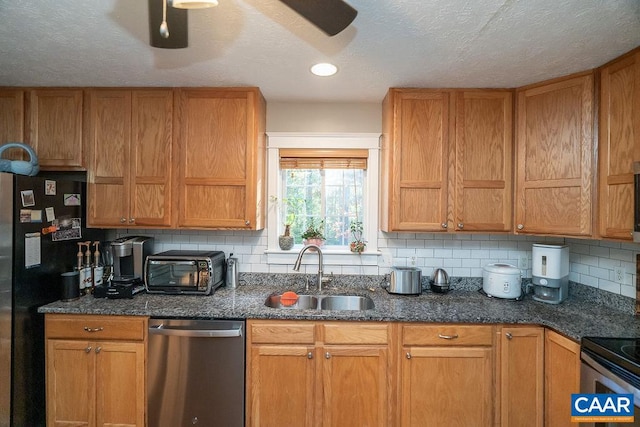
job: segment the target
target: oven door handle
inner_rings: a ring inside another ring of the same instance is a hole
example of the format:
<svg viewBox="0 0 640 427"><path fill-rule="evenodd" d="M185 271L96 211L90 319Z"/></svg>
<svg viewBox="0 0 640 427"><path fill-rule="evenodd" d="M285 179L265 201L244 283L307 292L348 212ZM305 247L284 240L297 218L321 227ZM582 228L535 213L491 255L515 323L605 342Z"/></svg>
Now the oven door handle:
<svg viewBox="0 0 640 427"><path fill-rule="evenodd" d="M156 335L172 336L191 337L220 338L225 338L242 337L242 325L234 329L219 329L221 330L213 329L193 329L175 328L167 327L162 324L149 327L149 334Z"/></svg>

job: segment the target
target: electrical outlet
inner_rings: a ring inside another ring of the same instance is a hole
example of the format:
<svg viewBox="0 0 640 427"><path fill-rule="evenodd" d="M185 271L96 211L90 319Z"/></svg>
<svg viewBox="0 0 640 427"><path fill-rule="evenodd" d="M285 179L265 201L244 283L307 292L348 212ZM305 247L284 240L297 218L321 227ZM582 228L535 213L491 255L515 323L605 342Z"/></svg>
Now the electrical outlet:
<svg viewBox="0 0 640 427"><path fill-rule="evenodd" d="M410 260L410 265L412 266L416 266L417 257L415 256L411 256L409 262Z"/></svg>
<svg viewBox="0 0 640 427"><path fill-rule="evenodd" d="M624 284L625 275L625 271L624 267L620 266L614 268L614 280L615 282L620 284Z"/></svg>
<svg viewBox="0 0 640 427"><path fill-rule="evenodd" d="M528 267L528 259L527 255L520 255L518 263L519 261L518 267L521 269L526 270Z"/></svg>

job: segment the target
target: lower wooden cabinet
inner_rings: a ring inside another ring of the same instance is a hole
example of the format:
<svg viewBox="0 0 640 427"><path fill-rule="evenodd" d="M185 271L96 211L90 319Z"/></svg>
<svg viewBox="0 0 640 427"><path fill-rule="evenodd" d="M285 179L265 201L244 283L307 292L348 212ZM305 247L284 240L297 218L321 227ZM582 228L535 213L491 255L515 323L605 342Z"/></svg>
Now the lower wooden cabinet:
<svg viewBox="0 0 640 427"><path fill-rule="evenodd" d="M500 378L499 384L500 402L500 425L504 427L544 426L544 328L532 326L502 326L499 330L499 337L498 341L500 361L498 365Z"/></svg>
<svg viewBox="0 0 640 427"><path fill-rule="evenodd" d="M362 425L382 427L392 425L389 409L394 387L392 383L393 371L389 356L392 324L385 323L303 322L261 321L248 321L248 347L251 356L247 358L247 426L347 426Z"/></svg>
<svg viewBox="0 0 640 427"><path fill-rule="evenodd" d="M400 426L492 426L494 409L494 326L441 325L400 325L402 352L400 387L401 415Z"/></svg>
<svg viewBox="0 0 640 427"><path fill-rule="evenodd" d="M550 330L545 330L545 337L545 425L556 427L573 427L577 424L571 422L571 394L580 392L580 344Z"/></svg>
<svg viewBox="0 0 640 427"><path fill-rule="evenodd" d="M136 317L96 316L81 316L48 314L45 321L46 353L47 426L145 426L146 413L145 372L147 318Z"/></svg>

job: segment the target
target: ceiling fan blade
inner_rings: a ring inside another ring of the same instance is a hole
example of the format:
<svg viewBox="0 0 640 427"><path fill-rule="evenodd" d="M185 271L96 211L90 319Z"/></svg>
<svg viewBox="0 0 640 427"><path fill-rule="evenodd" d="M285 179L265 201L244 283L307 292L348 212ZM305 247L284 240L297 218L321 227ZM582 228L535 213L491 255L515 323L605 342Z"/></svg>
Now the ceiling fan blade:
<svg viewBox="0 0 640 427"><path fill-rule="evenodd" d="M330 36L334 36L350 25L357 15L357 11L347 3L341 0L280 0L299 14Z"/></svg>
<svg viewBox="0 0 640 427"><path fill-rule="evenodd" d="M159 29L162 22L163 6L163 0L148 0L149 16L149 23L150 45L154 47L171 49L186 48L188 45L188 19L187 10L174 8L169 5L166 8L167 17L166 17L169 33L169 38L163 38L160 34Z"/></svg>

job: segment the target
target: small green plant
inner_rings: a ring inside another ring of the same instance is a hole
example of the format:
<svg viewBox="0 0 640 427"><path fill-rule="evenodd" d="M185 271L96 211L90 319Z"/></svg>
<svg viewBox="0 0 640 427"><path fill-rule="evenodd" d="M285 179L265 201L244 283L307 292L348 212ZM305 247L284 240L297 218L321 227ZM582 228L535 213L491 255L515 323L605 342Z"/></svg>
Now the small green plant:
<svg viewBox="0 0 640 427"><path fill-rule="evenodd" d="M323 218L316 224L315 218L311 218L305 230L301 235L302 239L308 240L313 239L325 240L324 233L324 228L325 222Z"/></svg>
<svg viewBox="0 0 640 427"><path fill-rule="evenodd" d="M363 239L363 225L361 221L354 220L350 224L350 229L352 240L350 244L350 251L360 253L364 251L366 247L366 240Z"/></svg>

